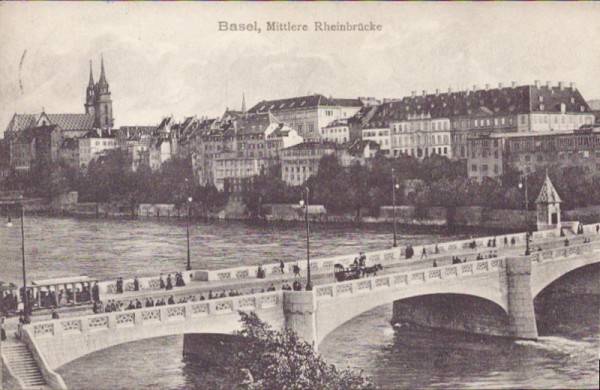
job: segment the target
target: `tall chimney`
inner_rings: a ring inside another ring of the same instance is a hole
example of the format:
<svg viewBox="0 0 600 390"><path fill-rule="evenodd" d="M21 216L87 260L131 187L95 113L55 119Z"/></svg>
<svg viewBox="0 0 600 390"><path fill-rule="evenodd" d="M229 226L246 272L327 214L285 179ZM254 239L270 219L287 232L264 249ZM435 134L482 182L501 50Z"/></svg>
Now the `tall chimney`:
<svg viewBox="0 0 600 390"><path fill-rule="evenodd" d="M514 81L511 82L511 87L514 88L516 88L516 82Z"/></svg>
<svg viewBox="0 0 600 390"><path fill-rule="evenodd" d="M435 92L436 96L440 95L439 94L439 89L436 89Z"/></svg>
<svg viewBox="0 0 600 390"><path fill-rule="evenodd" d="M451 86L449 86L448 89L448 93L452 93L453 91Z"/></svg>
<svg viewBox="0 0 600 390"><path fill-rule="evenodd" d="M422 96L425 97L427 93L427 91L425 90L422 91Z"/></svg>
<svg viewBox="0 0 600 390"><path fill-rule="evenodd" d="M576 84L575 82L571 82L570 84L570 88L573 90L577 89L576 88Z"/></svg>
<svg viewBox="0 0 600 390"><path fill-rule="evenodd" d="M560 81L562 82L559 82L559 89L562 91L564 88L564 82Z"/></svg>
<svg viewBox="0 0 600 390"><path fill-rule="evenodd" d="M501 89L503 88L503 83L500 82L498 85L498 88Z"/></svg>
<svg viewBox="0 0 600 390"><path fill-rule="evenodd" d="M416 91L411 91L411 96L414 97L416 96Z"/></svg>
<svg viewBox="0 0 600 390"><path fill-rule="evenodd" d="M535 80L535 86L536 88L540 88L540 80Z"/></svg>
<svg viewBox="0 0 600 390"><path fill-rule="evenodd" d="M485 84L485 90L488 91L490 86L490 84Z"/></svg>

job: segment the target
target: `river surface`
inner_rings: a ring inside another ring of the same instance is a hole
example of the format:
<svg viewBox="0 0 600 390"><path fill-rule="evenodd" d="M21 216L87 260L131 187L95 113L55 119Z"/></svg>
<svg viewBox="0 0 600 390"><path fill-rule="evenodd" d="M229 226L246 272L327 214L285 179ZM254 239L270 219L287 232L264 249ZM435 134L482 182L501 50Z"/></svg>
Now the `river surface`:
<svg viewBox="0 0 600 390"><path fill-rule="evenodd" d="M327 360L340 368L349 367L364 370L380 388L598 388L598 353L600 345L600 303L596 296L585 295L571 296L560 295L538 311L540 340L536 342L515 341L448 331L390 326L391 306L379 307L344 324L323 341L319 349ZM106 221L32 217L26 219L26 250L28 279L85 274L103 279L112 279L116 275L151 275L184 267L186 252L185 224L180 222ZM218 368L206 367L182 356L183 336L170 336L121 345L91 354L66 365L58 371L71 389L136 389L145 388L192 389L232 388L231 384ZM191 232L192 267L212 269L279 259L303 259L305 255L305 238L302 224L263 226L226 222L192 223ZM388 248L391 240L390 227L315 226L311 236L311 255L317 257ZM19 282L21 275L20 231L18 223L14 228L0 227L0 280ZM399 245L464 238L429 232L405 231L399 233Z"/></svg>

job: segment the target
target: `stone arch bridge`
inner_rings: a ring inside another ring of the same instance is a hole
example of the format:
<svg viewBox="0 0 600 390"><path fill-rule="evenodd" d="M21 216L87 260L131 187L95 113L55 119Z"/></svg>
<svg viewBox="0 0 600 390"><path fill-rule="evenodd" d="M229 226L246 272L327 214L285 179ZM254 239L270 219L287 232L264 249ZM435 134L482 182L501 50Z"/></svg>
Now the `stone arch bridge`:
<svg viewBox="0 0 600 390"><path fill-rule="evenodd" d="M263 320L276 328L289 327L317 347L325 337L347 321L380 305L394 304L393 320L401 321L405 317L420 320L430 325L522 339L536 339L537 335L533 299L545 288L571 271L600 262L600 241L580 245L537 252L527 257L501 257L440 267L414 270L345 282L315 286L314 291L304 292L280 291L126 311L68 318L34 323L23 327L22 335L49 384L58 383L57 387L62 387L60 378L53 370L69 362L96 351L132 341L177 334L230 334L240 328L238 311L255 311ZM430 308L420 300L429 297L442 297L441 304L453 304L452 309L440 316L439 301ZM455 302L468 302L460 306ZM449 317L447 313L457 314Z"/></svg>

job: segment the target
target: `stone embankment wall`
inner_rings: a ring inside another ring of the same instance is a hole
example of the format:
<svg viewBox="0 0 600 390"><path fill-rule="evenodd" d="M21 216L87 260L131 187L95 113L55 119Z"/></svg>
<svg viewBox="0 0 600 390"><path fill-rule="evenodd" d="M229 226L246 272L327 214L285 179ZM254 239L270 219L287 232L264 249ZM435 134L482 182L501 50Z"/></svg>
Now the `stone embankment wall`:
<svg viewBox="0 0 600 390"><path fill-rule="evenodd" d="M444 226L450 222L455 226L477 227L518 230L526 228L527 215L523 210L497 210L479 206L456 207L451 214L445 207L431 207L420 210L413 206L402 205L395 208L396 222L402 225L431 226ZM276 221L300 221L304 218L303 214L298 212L298 205L264 205L263 209L267 220ZM311 220L322 222L357 222L356 213L337 215L326 214L323 209L320 213L311 215ZM364 223L394 223L394 208L390 206L382 206L378 217L363 216L360 221ZM536 217L535 211L529 211L529 225L535 225Z"/></svg>

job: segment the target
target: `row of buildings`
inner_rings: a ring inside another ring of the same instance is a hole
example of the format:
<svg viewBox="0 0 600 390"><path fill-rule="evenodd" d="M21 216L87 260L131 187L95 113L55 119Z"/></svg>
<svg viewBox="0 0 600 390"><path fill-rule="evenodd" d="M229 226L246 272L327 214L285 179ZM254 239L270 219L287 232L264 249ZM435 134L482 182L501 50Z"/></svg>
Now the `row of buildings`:
<svg viewBox="0 0 600 390"><path fill-rule="evenodd" d="M227 109L219 118L190 116L179 121L168 115L158 125L114 127L111 94L102 59L99 81L95 84L91 66L83 114L15 114L5 132L5 137L0 146L0 163L7 169L28 170L34 162L63 160L75 167L84 168L94 159L112 149L124 149L130 153L133 170L144 164L156 171L174 155L190 159L198 182L203 185L211 184L222 190L238 192L246 181L276 165L281 165L282 180L291 185L300 185L318 170L318 162L325 154L336 154L343 165L362 164L377 155L393 157L409 155L420 159L436 155L465 161L469 178L500 177L511 166L525 173L551 165L580 167L583 172L596 173L600 171L600 134L598 130L598 112L586 102L574 83L515 85L474 87L469 91L423 92L401 98L379 101L375 98L339 99L318 94L285 99L262 101L247 110L243 97L241 111Z"/></svg>

